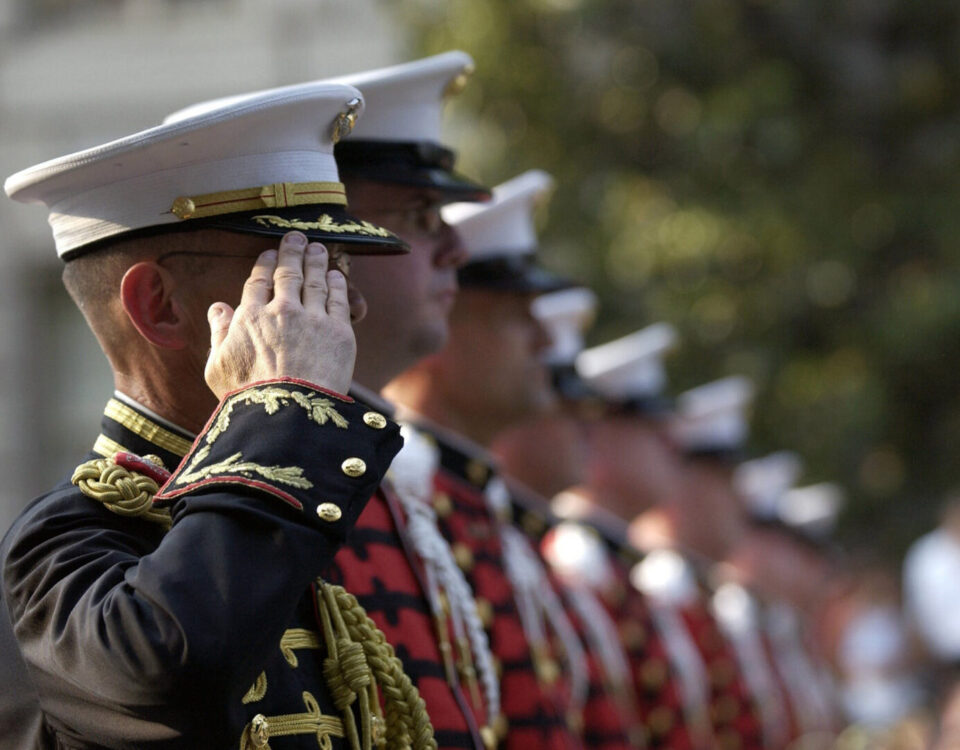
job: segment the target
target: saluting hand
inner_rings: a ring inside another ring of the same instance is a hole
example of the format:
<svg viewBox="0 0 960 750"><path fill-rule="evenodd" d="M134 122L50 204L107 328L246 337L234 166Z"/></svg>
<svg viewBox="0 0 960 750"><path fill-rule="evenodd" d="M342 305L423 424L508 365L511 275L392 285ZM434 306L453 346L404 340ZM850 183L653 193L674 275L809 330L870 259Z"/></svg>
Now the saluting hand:
<svg viewBox="0 0 960 750"><path fill-rule="evenodd" d="M209 306L208 317L211 329L211 350L205 369L205 381L218 397L257 381L289 377L301 379L343 394L351 383L356 353L356 343L351 321L347 282L340 270L328 270L328 252L322 244L309 242L301 232L290 232L281 239L279 250L267 250L259 256L244 286L241 301L235 311L223 301Z"/></svg>

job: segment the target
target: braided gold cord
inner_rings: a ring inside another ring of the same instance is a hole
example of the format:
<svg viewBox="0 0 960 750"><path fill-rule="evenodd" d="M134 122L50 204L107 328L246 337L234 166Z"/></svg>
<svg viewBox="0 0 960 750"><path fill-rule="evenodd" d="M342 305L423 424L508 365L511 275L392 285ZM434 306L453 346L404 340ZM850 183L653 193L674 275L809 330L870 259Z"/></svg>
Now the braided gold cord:
<svg viewBox="0 0 960 750"><path fill-rule="evenodd" d="M333 605L330 609L343 624L352 641L361 645L374 678L384 697L385 715L385 726L382 737L374 737L378 745L393 750L436 750L437 744L425 704L384 635L366 613L354 596L341 587L319 581L326 601Z"/></svg>
<svg viewBox="0 0 960 750"><path fill-rule="evenodd" d="M328 655L323 661L323 673L335 705L342 715L347 738L352 750L361 750L361 741L365 750L370 750L371 728L369 718L369 703L361 700L360 711L362 731L358 732L351 706L357 699L358 690L366 697L365 688L373 681L361 647L349 639L347 632L327 585L318 582L318 609Z"/></svg>
<svg viewBox="0 0 960 750"><path fill-rule="evenodd" d="M153 507L153 498L159 490L158 484L151 478L129 470L116 464L111 457L92 460L78 466L71 477L71 481L87 496L102 503L108 510L125 517L138 517L161 525L168 530L171 525L169 510Z"/></svg>

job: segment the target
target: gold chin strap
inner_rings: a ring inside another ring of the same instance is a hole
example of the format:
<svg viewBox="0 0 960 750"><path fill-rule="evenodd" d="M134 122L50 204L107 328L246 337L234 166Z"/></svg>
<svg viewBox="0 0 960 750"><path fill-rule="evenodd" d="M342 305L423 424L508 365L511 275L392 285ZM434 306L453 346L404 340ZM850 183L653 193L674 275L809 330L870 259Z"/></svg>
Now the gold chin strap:
<svg viewBox="0 0 960 750"><path fill-rule="evenodd" d="M347 200L344 185L339 182L307 182L305 183L279 183L249 188L217 192L193 196L179 196L172 203L170 212L182 220L268 208L278 208L292 206L326 204L347 205Z"/></svg>
<svg viewBox="0 0 960 750"><path fill-rule="evenodd" d="M316 597L328 654L324 662L324 673L335 703L344 718L345 733L353 750L370 750L372 745L390 750L436 750L437 745L424 702L383 634L354 597L343 588L317 579ZM382 716L376 692L377 685L383 695L385 711ZM359 732L351 706L358 703L360 722Z"/></svg>

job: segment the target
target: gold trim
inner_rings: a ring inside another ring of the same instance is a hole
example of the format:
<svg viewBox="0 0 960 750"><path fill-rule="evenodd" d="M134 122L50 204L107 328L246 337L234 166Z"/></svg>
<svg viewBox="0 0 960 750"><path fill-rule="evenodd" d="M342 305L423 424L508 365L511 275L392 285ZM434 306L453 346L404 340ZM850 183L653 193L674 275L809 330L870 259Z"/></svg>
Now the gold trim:
<svg viewBox="0 0 960 750"><path fill-rule="evenodd" d="M334 121L331 130L331 140L333 144L337 144L341 139L349 135L352 131L359 116L358 111L362 103L359 98L354 97L346 103L346 110L338 114Z"/></svg>
<svg viewBox="0 0 960 750"><path fill-rule="evenodd" d="M245 750L250 747L267 748L269 739L275 737L297 735L315 735L319 746L323 750L332 750L331 735L342 739L345 735L343 722L339 718L322 714L318 701L311 693L304 691L302 697L307 711L302 713L272 716L257 715L253 721L245 727L241 738L240 749Z"/></svg>
<svg viewBox="0 0 960 750"><path fill-rule="evenodd" d="M294 650L299 649L319 649L321 646L320 635L313 631L306 629L296 628L286 630L281 638L280 645L280 649L285 659L291 667L297 668L299 662Z"/></svg>
<svg viewBox="0 0 960 750"><path fill-rule="evenodd" d="M117 399L110 399L104 411L105 416L115 421L135 434L156 445L180 457L186 456L192 446L192 442L162 427Z"/></svg>
<svg viewBox="0 0 960 750"><path fill-rule="evenodd" d="M95 441L92 451L109 459L119 452L133 452L102 434L100 434Z"/></svg>
<svg viewBox="0 0 960 750"><path fill-rule="evenodd" d="M449 80L443 92L443 97L451 97L459 95L465 88L475 71L475 66L472 64L467 64L454 76Z"/></svg>
<svg viewBox="0 0 960 750"><path fill-rule="evenodd" d="M252 388L239 392L226 401L218 414L216 419L206 436L206 442L212 445L229 426L232 412L236 404L241 403L245 405L258 404L263 406L266 413L272 415L278 412L280 408L288 406L291 401L302 408L306 413L308 419L322 426L330 421L339 429L348 429L349 423L336 409L332 401L316 393L304 394L295 390L288 390L274 386L265 386L258 388Z"/></svg>
<svg viewBox="0 0 960 750"><path fill-rule="evenodd" d="M247 704L260 701L266 695L267 689L267 678L265 672L261 672L258 676L253 684L241 700L242 704Z"/></svg>
<svg viewBox="0 0 960 750"><path fill-rule="evenodd" d="M190 463L174 482L178 485L188 484L220 475L239 475L252 479L255 473L273 482L288 485L298 489L311 489L314 485L303 476L304 468L296 466L266 466L249 461L242 461L242 452L237 452L225 459L199 468L194 468L206 459L211 451L211 445L206 445L196 453Z"/></svg>
<svg viewBox="0 0 960 750"><path fill-rule="evenodd" d="M341 234L345 233L384 238L393 238L394 234L383 228L366 221L339 223L328 214L322 214L316 220L288 219L272 215L259 215L252 217L252 220L264 226L272 226L284 229L291 229L304 231L313 230Z"/></svg>
<svg viewBox="0 0 960 750"><path fill-rule="evenodd" d="M291 206L328 204L347 205L345 187L339 182L306 182L304 183L276 183L263 186L191 196L178 196L172 203L170 212L182 220L234 213L263 208L278 208Z"/></svg>

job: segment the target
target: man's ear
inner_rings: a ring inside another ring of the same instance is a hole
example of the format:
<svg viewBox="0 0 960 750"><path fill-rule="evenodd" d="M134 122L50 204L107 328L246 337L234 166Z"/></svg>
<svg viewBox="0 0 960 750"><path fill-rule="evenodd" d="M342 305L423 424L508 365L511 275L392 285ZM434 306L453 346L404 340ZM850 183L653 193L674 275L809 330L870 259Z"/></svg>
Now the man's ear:
<svg viewBox="0 0 960 750"><path fill-rule="evenodd" d="M125 273L121 282L121 300L125 313L142 337L157 347L169 349L184 349L189 343L188 320L174 293L175 279L168 271L153 261L144 261L131 266Z"/></svg>

